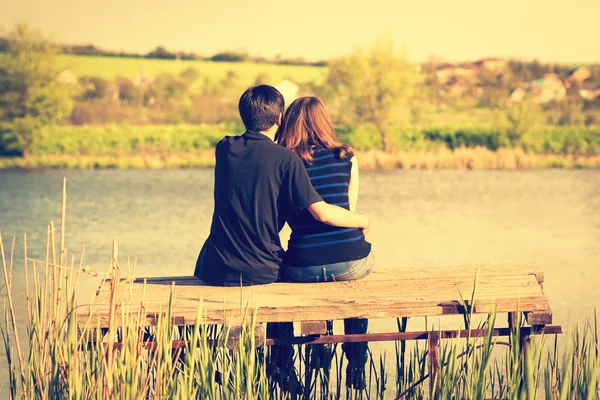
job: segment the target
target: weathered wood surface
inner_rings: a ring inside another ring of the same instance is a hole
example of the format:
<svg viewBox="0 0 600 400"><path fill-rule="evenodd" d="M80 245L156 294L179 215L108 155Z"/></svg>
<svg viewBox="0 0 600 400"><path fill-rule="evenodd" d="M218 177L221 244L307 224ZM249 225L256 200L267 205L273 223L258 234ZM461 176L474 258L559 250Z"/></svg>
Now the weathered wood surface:
<svg viewBox="0 0 600 400"><path fill-rule="evenodd" d="M464 299L468 310L471 306L474 313L507 312L534 312L551 316L547 298L543 291L543 272L537 267L526 267L509 265L479 267L474 304L469 304L478 267L474 266L458 267L406 269L394 269L375 271L365 279L347 282L305 283L278 283L245 287L218 287L205 285L194 277L160 277L121 281L117 298L120 305L119 316L123 310L138 315L143 325L154 325L159 312L164 311L171 294L173 323L180 325L195 325L199 303L202 308L202 323L227 323L239 321L244 314L255 314L257 322L304 321L336 320L355 317L372 318L435 316L465 312ZM91 317L95 326L98 317L102 327L108 325L110 282L103 282L92 307L83 307L78 316L80 322L84 323Z"/></svg>

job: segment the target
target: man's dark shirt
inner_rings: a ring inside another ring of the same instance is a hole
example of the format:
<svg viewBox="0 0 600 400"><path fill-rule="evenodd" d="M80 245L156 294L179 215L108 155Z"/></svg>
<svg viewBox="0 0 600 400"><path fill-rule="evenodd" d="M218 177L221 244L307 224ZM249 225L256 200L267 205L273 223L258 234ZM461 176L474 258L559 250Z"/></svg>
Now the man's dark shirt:
<svg viewBox="0 0 600 400"><path fill-rule="evenodd" d="M226 137L216 145L216 155L214 200L215 204L210 234L198 259L195 276L206 282L217 285L266 284L277 280L283 253L278 233L283 226L287 215L299 212L321 199L312 186L304 165L298 156L288 149L276 144L268 137L258 132L247 131L242 136Z"/></svg>

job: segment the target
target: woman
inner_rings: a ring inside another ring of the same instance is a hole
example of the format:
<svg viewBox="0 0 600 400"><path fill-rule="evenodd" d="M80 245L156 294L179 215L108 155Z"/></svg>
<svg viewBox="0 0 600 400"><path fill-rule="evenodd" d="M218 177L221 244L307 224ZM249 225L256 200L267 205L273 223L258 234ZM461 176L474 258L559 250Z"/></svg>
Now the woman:
<svg viewBox="0 0 600 400"><path fill-rule="evenodd" d="M358 162L350 145L340 143L335 134L332 122L322 102L317 97L304 97L296 100L289 106L275 139L281 145L295 152L304 162L312 184L324 201L354 211L357 204L359 179ZM314 219L308 211L304 210L298 214L290 216L287 221L292 231L281 269L282 276L288 281L307 282L345 281L363 278L371 272L374 262L371 244L366 241L361 229L335 227L324 224ZM364 388L364 368L367 350L366 343L344 344L344 350L349 362L347 372L347 385L359 389ZM346 319L344 323L346 334L355 333L366 333L368 321L364 319Z"/></svg>
<svg viewBox="0 0 600 400"><path fill-rule="evenodd" d="M312 184L324 201L354 211L357 203L359 179L358 162L350 146L339 142L335 134L331 120L322 102L317 97L304 97L296 100L289 106L275 139L281 145L295 152L304 162ZM332 227L315 220L308 211L304 211L289 217L287 221L292 231L287 251L283 259L282 274L288 280L302 282L337 281L360 279L369 274L373 266L373 257L370 244L365 239L361 229Z"/></svg>

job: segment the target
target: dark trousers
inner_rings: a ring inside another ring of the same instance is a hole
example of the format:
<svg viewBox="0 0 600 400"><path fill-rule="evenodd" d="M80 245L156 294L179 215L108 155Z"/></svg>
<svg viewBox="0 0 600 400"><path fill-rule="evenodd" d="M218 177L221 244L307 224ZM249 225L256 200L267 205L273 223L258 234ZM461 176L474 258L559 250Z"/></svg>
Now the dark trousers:
<svg viewBox="0 0 600 400"><path fill-rule="evenodd" d="M294 349L292 345L271 346L267 365L269 374L275 382L279 383L280 387L287 392L299 392L301 386L297 377L294 364ZM359 390L365 389L366 364L368 353L368 345L365 341L356 343L344 343L341 348L348 362L346 370L346 386ZM331 360L331 356L324 345L308 345L305 354L310 357L309 364L312 368L328 368ZM289 322L267 323L267 338L293 338L293 323ZM363 318L344 319L344 334L366 334L368 327L368 320Z"/></svg>

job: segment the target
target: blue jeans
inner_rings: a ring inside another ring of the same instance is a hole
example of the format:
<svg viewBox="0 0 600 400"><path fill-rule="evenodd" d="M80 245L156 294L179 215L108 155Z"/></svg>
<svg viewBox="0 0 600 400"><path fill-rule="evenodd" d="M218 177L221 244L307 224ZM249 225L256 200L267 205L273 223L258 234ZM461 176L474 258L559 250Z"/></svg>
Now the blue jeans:
<svg viewBox="0 0 600 400"><path fill-rule="evenodd" d="M293 267L285 265L281 265L281 274L284 281L301 282L317 282L340 281L347 281L360 279L366 277L372 270L374 266L374 255L371 251L367 257L357 260L316 266L304 267Z"/></svg>
<svg viewBox="0 0 600 400"><path fill-rule="evenodd" d="M309 267L292 267L282 264L280 274L284 281L301 282L327 282L356 280L366 277L374 268L374 255L371 251L368 256L363 259ZM365 366L367 359L368 347L366 342L358 343L343 343L342 348L348 362L346 373L346 386L361 390L365 388ZM350 318L344 320L344 334L366 334L368 327L368 318ZM293 329L292 323L277 323L268 328L268 332L274 336L281 336L292 335ZM291 347L282 346L274 351L278 354L275 361L288 366L294 351ZM325 349L322 345L317 347Z"/></svg>

